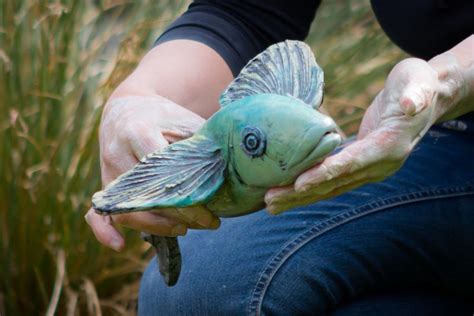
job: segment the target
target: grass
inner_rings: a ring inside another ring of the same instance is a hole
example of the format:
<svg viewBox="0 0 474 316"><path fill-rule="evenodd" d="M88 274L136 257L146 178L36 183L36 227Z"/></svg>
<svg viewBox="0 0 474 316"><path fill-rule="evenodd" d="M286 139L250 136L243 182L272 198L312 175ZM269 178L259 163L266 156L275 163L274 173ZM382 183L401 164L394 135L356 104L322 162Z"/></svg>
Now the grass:
<svg viewBox="0 0 474 316"><path fill-rule="evenodd" d="M100 186L100 175L97 136L101 107L112 90L134 67L163 28L185 8L186 1L144 1L98 0L94 1L64 0L60 1L6 0L0 3L0 315L61 314L130 314L135 312L138 281L150 254L134 232L128 232L129 246L125 252L119 254L99 246L82 217L90 205L90 197ZM347 134L354 134L365 108L383 84L383 80L390 69L404 54L392 45L378 27L367 1L338 1L325 1L318 13L307 42L311 44L326 75L325 109L333 115Z"/></svg>

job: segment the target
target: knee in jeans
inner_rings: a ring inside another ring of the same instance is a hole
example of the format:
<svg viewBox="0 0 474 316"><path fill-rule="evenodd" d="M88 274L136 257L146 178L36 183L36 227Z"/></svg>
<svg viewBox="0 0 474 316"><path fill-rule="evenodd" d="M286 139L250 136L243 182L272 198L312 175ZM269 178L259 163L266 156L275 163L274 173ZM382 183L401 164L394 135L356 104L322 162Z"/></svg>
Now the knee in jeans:
<svg viewBox="0 0 474 316"><path fill-rule="evenodd" d="M292 256L266 279L265 289L259 298L254 298L260 300L261 310L263 315L284 314L316 314L320 315L324 314L329 310L341 304L348 284L343 279L336 267L332 267L328 264L324 262L316 260L310 260L299 254L296 256Z"/></svg>

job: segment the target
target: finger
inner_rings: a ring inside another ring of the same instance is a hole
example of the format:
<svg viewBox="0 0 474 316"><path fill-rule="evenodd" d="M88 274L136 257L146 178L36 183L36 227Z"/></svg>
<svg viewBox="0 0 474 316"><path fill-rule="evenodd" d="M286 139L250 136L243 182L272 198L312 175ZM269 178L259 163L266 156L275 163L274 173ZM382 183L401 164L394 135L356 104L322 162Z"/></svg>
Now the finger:
<svg viewBox="0 0 474 316"><path fill-rule="evenodd" d="M290 186L278 187L269 189L266 193L264 199L264 200L267 205L270 204L280 198L286 196L290 195L294 193L295 193L294 187L295 186L291 185Z"/></svg>
<svg viewBox="0 0 474 316"><path fill-rule="evenodd" d="M429 87L426 87L418 83L416 84L409 84L405 89L402 94L399 101L401 109L405 115L410 116L414 116L422 111L433 102L434 94L434 90Z"/></svg>
<svg viewBox="0 0 474 316"><path fill-rule="evenodd" d="M185 235L187 231L187 226L174 219L158 215L151 212L138 212L136 213L131 213L116 215L112 216L114 222L123 226L136 230L145 232L151 234L163 236L172 236Z"/></svg>
<svg viewBox="0 0 474 316"><path fill-rule="evenodd" d="M266 206L268 212L272 215L277 215L285 211L287 211L293 208L304 205L309 204L314 201L318 200L318 194L307 195L309 194L302 195L297 193L293 193L288 196L284 198L278 199L273 200L271 203Z"/></svg>
<svg viewBox="0 0 474 316"><path fill-rule="evenodd" d="M357 183L366 179L373 178L373 166L368 166L358 170L345 175L342 175L326 182L310 185L303 187L303 190L297 191L296 195L297 194L305 194L303 193L313 194L324 195L336 190L339 188L347 186L353 183ZM382 168L376 168L375 171Z"/></svg>
<svg viewBox="0 0 474 316"><path fill-rule="evenodd" d="M187 220L193 223L197 223L204 228L217 229L220 225L220 220L204 207L202 206L195 206L191 207L183 208L178 208L178 212L184 216Z"/></svg>
<svg viewBox="0 0 474 316"><path fill-rule="evenodd" d="M267 205L266 208L269 214L274 215L278 215L286 211L288 211L296 207L301 206L308 204L309 204L317 199L317 197L312 197L314 198L301 198L297 200L290 202L286 201L282 202L271 202L273 203Z"/></svg>
<svg viewBox="0 0 474 316"><path fill-rule="evenodd" d="M295 205L299 203L297 202L308 198L314 196L318 195L320 194L311 190L310 190L302 193L300 192L290 191L286 193L275 196L272 200L268 201L267 206L267 207L273 205Z"/></svg>
<svg viewBox="0 0 474 316"><path fill-rule="evenodd" d="M190 137L194 134L191 132L184 132L167 130L163 130L163 135L169 143L174 143Z"/></svg>
<svg viewBox="0 0 474 316"><path fill-rule="evenodd" d="M163 115L169 119L165 121L161 122L160 126L165 134L168 133L171 137L175 136L177 140L190 137L198 130L199 130L206 121L204 118L186 108L183 107L172 102L168 102L164 107L162 104Z"/></svg>
<svg viewBox="0 0 474 316"><path fill-rule="evenodd" d="M125 242L123 237L118 230L114 227L112 222L110 216L102 216L98 214L91 208L85 216L85 220L89 225L98 241L104 245L118 251L122 250L125 246Z"/></svg>
<svg viewBox="0 0 474 316"><path fill-rule="evenodd" d="M292 187L274 188L268 191L265 197L266 204L285 203L289 203L294 202L305 197L313 195L323 195L334 190L339 187L344 186L352 182L359 181L359 180L367 177L366 169L363 169L347 176L343 176L332 179L321 183L315 184L310 184L303 187L304 188L297 191Z"/></svg>
<svg viewBox="0 0 474 316"><path fill-rule="evenodd" d="M358 150L353 148L359 143L363 141L358 141L351 145L350 145L337 154L326 158L322 163L315 167L308 170L299 176L295 182L295 190L298 192L302 192L307 191L309 186L314 186L331 180L350 173L352 171L358 170L355 165L361 162L357 159L356 161L355 155Z"/></svg>
<svg viewBox="0 0 474 316"><path fill-rule="evenodd" d="M366 168L354 173L347 177L340 177L318 185L308 187L308 190L303 192L296 192L292 190L280 191L273 194L272 198L266 200L266 205L299 205L303 199L304 202L309 198L310 202L315 197L329 198L339 194L345 188L350 187L354 184L356 187L364 183L372 182L376 179L380 180L386 177L383 176L391 173L387 172L379 172L379 168L374 166Z"/></svg>
<svg viewBox="0 0 474 316"><path fill-rule="evenodd" d="M318 185L331 180L350 176L355 173L363 170L374 164L379 163L387 155L387 151L391 151L391 155L399 150L399 148L391 148L395 136L391 136L390 131L382 131L375 132L363 139L356 141L344 148L338 153L332 156L327 157L322 163L308 170L299 176L295 182L295 191L300 192L308 191L309 187Z"/></svg>
<svg viewBox="0 0 474 316"><path fill-rule="evenodd" d="M208 210L203 206L190 206L192 207L180 208L165 208L154 210L154 213L164 216L168 218L173 218L179 221L187 224L190 228L203 229L217 229L220 225L220 220L216 217Z"/></svg>
<svg viewBox="0 0 474 316"><path fill-rule="evenodd" d="M437 84L437 79L438 77L436 72L427 62L411 58L399 63L394 69L395 76L401 76L403 79L403 75L408 76L408 81L405 86L399 100L400 107L406 115L413 116L419 113L432 103L435 96L435 90L434 88ZM403 80L394 80L395 83L403 83Z"/></svg>
<svg viewBox="0 0 474 316"><path fill-rule="evenodd" d="M201 128L205 121L202 118L198 117L198 119L192 118L187 118L183 117L178 121L168 121L168 124L161 124L162 132L164 137L171 143L173 143L190 137L200 128Z"/></svg>
<svg viewBox="0 0 474 316"><path fill-rule="evenodd" d="M215 230L219 228L221 224L221 222L219 218L215 218L209 226L204 226L200 224L196 223L191 223L189 224L189 228L196 229L206 229Z"/></svg>
<svg viewBox="0 0 474 316"><path fill-rule="evenodd" d="M283 212L291 209L297 207L315 203L324 200L332 198L352 190L365 184L372 182L377 181L377 179L371 178L366 178L359 181L348 183L350 184L340 187L339 187L334 190L322 195L315 194L297 198L290 201L278 202L279 201L273 202L269 205L267 205L267 209L271 215L277 215Z"/></svg>
<svg viewBox="0 0 474 316"><path fill-rule="evenodd" d="M162 134L158 128L151 128L144 126L137 126L135 130L131 134L129 139L131 148L134 155L137 159L141 159L148 154L166 147L169 143Z"/></svg>
<svg viewBox="0 0 474 316"><path fill-rule="evenodd" d="M126 146L121 142L117 138L101 149L101 168L102 182L104 187L110 182L116 178L123 173L131 169L138 161L131 149L128 145Z"/></svg>

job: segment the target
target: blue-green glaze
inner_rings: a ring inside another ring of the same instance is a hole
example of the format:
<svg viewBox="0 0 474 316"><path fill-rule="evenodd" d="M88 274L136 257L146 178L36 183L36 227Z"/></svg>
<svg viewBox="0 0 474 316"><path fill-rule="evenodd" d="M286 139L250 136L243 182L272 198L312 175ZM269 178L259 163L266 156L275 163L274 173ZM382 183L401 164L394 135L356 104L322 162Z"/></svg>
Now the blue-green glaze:
<svg viewBox="0 0 474 316"><path fill-rule="evenodd" d="M263 207L263 195L271 187L286 185L292 183L298 175L324 158L340 143L340 137L335 132L335 125L332 119L320 113L298 99L272 94L262 94L243 98L234 102L222 109L209 120L202 132L206 135L212 135L218 143L224 144L222 154L227 166L224 185L207 203L207 207L215 214L222 217L242 215ZM241 147L242 137L242 130L247 127L258 127L266 136L266 146L264 154L260 157L254 158L248 155Z"/></svg>
<svg viewBox="0 0 474 316"><path fill-rule="evenodd" d="M145 157L135 168L121 176L107 187L104 191L98 192L93 199L95 209L105 213L118 213L143 210L162 207L184 207L203 203L218 216L225 217L241 215L257 210L263 206L263 196L270 187L286 185L292 183L300 173L324 159L340 142L340 136L336 133L334 121L298 99L272 94L261 94L242 98L223 108L210 118L202 128L192 137ZM264 153L259 157L252 157L242 147L242 131L249 127L256 127L265 134L266 142ZM191 172L201 179L186 178Z"/></svg>
<svg viewBox="0 0 474 316"><path fill-rule="evenodd" d="M93 206L97 212L104 215L167 208L166 215L172 217L175 209L196 205L204 205L218 217L240 216L261 209L264 205L264 194L269 188L293 183L299 174L322 160L338 146L342 139L336 132L336 126L331 118L317 111L323 96L323 72L316 62L309 47L298 41L286 41L272 46L249 62L239 75L229 86L220 98L222 108L212 116L194 136L166 147L143 158L133 169L120 176L103 190L93 195ZM167 240L152 236L145 236L162 253L174 253L173 258L166 256L159 257L160 270L169 286L175 283L179 275L180 259L177 241L171 238Z"/></svg>

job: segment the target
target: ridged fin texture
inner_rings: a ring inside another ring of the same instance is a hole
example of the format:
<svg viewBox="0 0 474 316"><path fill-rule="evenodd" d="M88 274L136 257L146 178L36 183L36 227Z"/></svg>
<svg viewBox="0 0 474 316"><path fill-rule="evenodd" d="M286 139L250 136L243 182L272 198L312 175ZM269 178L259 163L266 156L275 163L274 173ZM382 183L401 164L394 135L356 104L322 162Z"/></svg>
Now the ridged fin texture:
<svg viewBox="0 0 474 316"><path fill-rule="evenodd" d="M255 57L245 66L237 77L231 83L223 93L220 98L220 102L221 106L225 106L230 103L247 96L267 93L293 97L301 100L307 104L315 108L319 107L322 101L323 96L324 78L323 70L319 67L309 46L303 42L299 41L286 40L271 46Z"/></svg>
<svg viewBox="0 0 474 316"><path fill-rule="evenodd" d="M157 254L157 259L159 270L164 282L169 286L175 285L179 278L180 273L181 269L181 255L178 241L176 237L167 237L148 234L142 232L142 238L146 241L150 243L155 249Z"/></svg>
<svg viewBox="0 0 474 316"><path fill-rule="evenodd" d="M145 157L132 169L122 175L112 182L102 191L96 193L92 200L94 209L99 213L112 214L144 210L163 207L184 207L205 202L216 192L223 182L226 163L222 157L220 148L213 140L197 135L189 139L175 143Z"/></svg>

